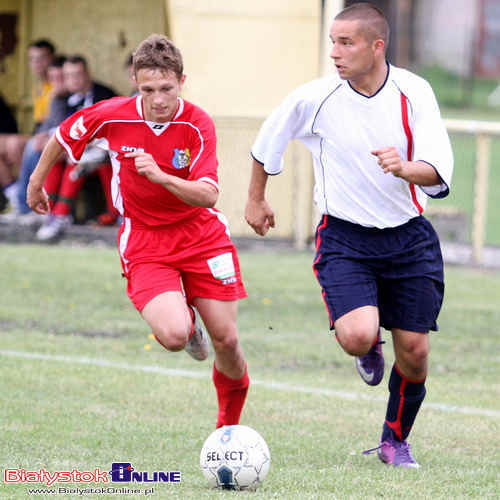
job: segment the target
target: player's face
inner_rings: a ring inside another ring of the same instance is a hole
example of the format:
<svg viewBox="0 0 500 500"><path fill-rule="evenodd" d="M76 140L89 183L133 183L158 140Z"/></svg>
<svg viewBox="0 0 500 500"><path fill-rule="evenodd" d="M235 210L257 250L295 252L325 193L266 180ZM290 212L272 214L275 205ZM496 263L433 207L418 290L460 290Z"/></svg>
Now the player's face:
<svg viewBox="0 0 500 500"><path fill-rule="evenodd" d="M334 62L340 77L343 79L355 81L368 75L374 71L376 58L377 46L375 42L370 43L363 34L361 28L361 23L356 20L337 20L333 22L330 32L330 37L333 46L330 55Z"/></svg>
<svg viewBox="0 0 500 500"><path fill-rule="evenodd" d="M185 79L185 75L179 80L176 74L172 71L163 71L159 69L150 69L144 68L138 70L136 76L137 86L138 90L142 97L145 120L156 122L166 122L172 120L177 108L177 99L181 91Z"/></svg>

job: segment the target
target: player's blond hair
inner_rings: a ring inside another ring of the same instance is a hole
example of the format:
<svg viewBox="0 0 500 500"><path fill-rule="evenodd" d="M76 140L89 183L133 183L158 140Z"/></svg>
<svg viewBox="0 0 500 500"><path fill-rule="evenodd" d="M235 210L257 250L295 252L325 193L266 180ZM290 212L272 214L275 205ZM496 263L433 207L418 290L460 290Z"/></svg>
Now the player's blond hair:
<svg viewBox="0 0 500 500"><path fill-rule="evenodd" d="M135 75L141 69L158 69L166 72L173 71L179 80L183 77L183 60L180 50L165 35L157 34L153 34L139 44L133 55L133 62Z"/></svg>
<svg viewBox="0 0 500 500"><path fill-rule="evenodd" d="M361 3L356 3L342 10L335 18L335 20L357 20L361 22L362 26L362 32L366 39L371 42L377 39L382 39L386 49L389 43L390 29L387 20L382 11L372 4L365 2L359 2Z"/></svg>

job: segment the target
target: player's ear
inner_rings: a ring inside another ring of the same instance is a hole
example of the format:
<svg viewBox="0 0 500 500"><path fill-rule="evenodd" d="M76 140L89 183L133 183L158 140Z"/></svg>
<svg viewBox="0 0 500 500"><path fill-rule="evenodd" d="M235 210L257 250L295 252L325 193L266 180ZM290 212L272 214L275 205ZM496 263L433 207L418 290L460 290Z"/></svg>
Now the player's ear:
<svg viewBox="0 0 500 500"><path fill-rule="evenodd" d="M381 39L376 39L373 43L373 47L376 52L380 52L383 54L385 50L385 42Z"/></svg>
<svg viewBox="0 0 500 500"><path fill-rule="evenodd" d="M183 74L179 81L181 87L183 86L187 76L184 74Z"/></svg>

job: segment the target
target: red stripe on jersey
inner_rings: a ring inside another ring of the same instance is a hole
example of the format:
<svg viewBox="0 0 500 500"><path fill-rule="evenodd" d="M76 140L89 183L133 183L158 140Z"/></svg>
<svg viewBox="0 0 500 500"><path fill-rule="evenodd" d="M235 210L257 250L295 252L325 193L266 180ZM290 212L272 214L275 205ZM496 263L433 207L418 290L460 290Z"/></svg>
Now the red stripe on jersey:
<svg viewBox="0 0 500 500"><path fill-rule="evenodd" d="M402 93L400 94L401 102L401 106L403 126L407 139L407 160L410 161L412 160L413 148L413 139L411 130L409 126L408 114L407 99L405 95ZM414 184L410 184L409 186L413 202L417 209L420 215L423 211L423 208L419 203L417 198Z"/></svg>

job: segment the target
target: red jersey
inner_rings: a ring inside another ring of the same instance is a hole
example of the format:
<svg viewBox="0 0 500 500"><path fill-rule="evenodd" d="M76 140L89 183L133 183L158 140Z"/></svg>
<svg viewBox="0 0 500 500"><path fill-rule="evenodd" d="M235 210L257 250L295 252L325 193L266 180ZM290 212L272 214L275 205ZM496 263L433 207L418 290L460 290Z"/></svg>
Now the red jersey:
<svg viewBox="0 0 500 500"><path fill-rule="evenodd" d="M196 217L207 209L187 204L160 185L152 182L137 172L133 158L125 158L126 153L137 151L149 153L164 172L184 179L208 182L218 188L215 127L212 119L200 108L178 97L178 109L170 122L158 123L146 121L143 114L142 99L140 95L136 97L118 97L103 101L79 111L61 123L56 132L56 139L76 164L88 143L109 151L113 170L112 189L113 203L122 216L131 220L133 227L143 226L152 227L168 225Z"/></svg>

